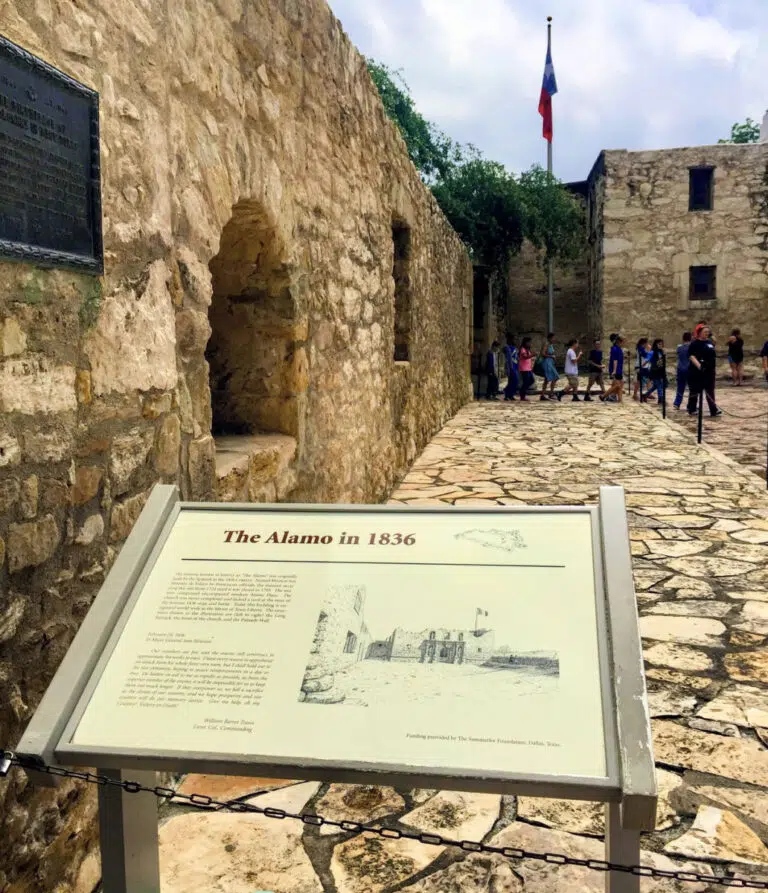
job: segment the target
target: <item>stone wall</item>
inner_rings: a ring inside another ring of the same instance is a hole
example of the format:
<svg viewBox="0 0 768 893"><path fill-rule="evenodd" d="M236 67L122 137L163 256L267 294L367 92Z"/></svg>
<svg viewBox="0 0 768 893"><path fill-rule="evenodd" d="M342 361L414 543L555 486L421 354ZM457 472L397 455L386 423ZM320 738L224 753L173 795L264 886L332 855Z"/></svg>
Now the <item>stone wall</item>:
<svg viewBox="0 0 768 893"><path fill-rule="evenodd" d="M472 269L465 250L421 182L359 56L322 0L180 0L176 3L87 0L0 0L3 35L100 92L105 271L104 277L0 263L0 670L5 697L0 706L0 743L14 746L155 482L178 483L185 498L210 499L218 492L225 498L374 502L382 498L427 440L470 396ZM15 893L37 889L67 893L92 834L93 797L67 784L56 792L34 790L16 773L0 787L0 889ZM397 328L399 342L408 337L408 360L395 362L395 243L398 283L407 291Z"/></svg>
<svg viewBox="0 0 768 893"><path fill-rule="evenodd" d="M606 151L589 177L594 206L595 259L600 268L592 282L593 302L602 304L602 328L604 336L620 330L632 345L640 336L663 337L668 347L677 344L682 333L703 318L710 321L722 345L733 327L740 327L748 350L757 350L768 337L768 144L722 145L642 152ZM712 211L689 211L689 168L714 167ZM690 300L689 273L691 267L716 266L716 301Z"/></svg>
<svg viewBox="0 0 768 893"><path fill-rule="evenodd" d="M531 336L536 350L544 342L547 333L548 317L548 300L547 273L542 252L525 240L519 254L510 261L508 281L507 330L515 335L519 344L522 337ZM570 338L578 338L582 346L588 343L590 332L588 325L588 303L589 297L588 258L586 250L582 261L568 266L555 266L553 273L553 306L554 328L558 344L563 347Z"/></svg>
<svg viewBox="0 0 768 893"><path fill-rule="evenodd" d="M344 694L335 688L336 674L357 661L365 659L371 640L363 618L366 592L364 587L349 585L331 586L316 626L313 641L298 700L317 703L338 703L344 700Z"/></svg>

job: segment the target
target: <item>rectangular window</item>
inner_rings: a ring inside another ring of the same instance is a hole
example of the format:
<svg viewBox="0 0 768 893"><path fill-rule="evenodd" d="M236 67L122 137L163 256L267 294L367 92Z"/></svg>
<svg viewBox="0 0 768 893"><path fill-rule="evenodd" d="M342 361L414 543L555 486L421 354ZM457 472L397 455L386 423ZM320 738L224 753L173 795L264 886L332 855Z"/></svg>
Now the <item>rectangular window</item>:
<svg viewBox="0 0 768 893"><path fill-rule="evenodd" d="M359 614L362 607L363 598L361 592L357 592L355 599L354 608L355 612Z"/></svg>
<svg viewBox="0 0 768 893"><path fill-rule="evenodd" d="M399 361L410 361L411 319L412 315L410 271L411 232L407 225L399 221L393 221L392 228L393 250L393 275L395 290L394 305L394 360Z"/></svg>
<svg viewBox="0 0 768 893"><path fill-rule="evenodd" d="M716 300L716 266L692 266L690 269L690 288L689 297L691 301L711 301Z"/></svg>
<svg viewBox="0 0 768 893"><path fill-rule="evenodd" d="M713 209L713 180L714 168L710 167L689 168L689 211L708 211Z"/></svg>
<svg viewBox="0 0 768 893"><path fill-rule="evenodd" d="M344 651L344 653L354 653L357 643L357 638L355 634L350 631L347 635Z"/></svg>

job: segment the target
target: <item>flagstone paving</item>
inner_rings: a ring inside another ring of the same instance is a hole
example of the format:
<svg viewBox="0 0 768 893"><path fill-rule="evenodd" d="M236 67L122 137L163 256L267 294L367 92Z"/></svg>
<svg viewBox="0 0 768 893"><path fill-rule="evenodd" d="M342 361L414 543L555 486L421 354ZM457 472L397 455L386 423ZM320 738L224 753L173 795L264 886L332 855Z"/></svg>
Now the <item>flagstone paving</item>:
<svg viewBox="0 0 768 893"><path fill-rule="evenodd" d="M643 836L643 863L663 868L682 867L707 875L768 878L768 503L763 481L727 458L697 446L688 432L629 401L623 405L474 403L464 408L430 443L389 501L409 505L504 505L593 503L602 484L621 484L626 491L636 587L643 637L660 795L656 831ZM161 827L164 893L199 890L349 893L476 893L602 891L605 877L585 869L456 852L451 849L332 831L253 816L218 812L194 815L171 803ZM261 805L374 821L385 827L410 827L446 836L602 859L603 813L593 805L510 797L293 782L261 794L267 785L235 778L231 789ZM642 879L642 891L715 890L712 884ZM205 794L204 776L194 779Z"/></svg>
<svg viewBox="0 0 768 893"><path fill-rule="evenodd" d="M703 441L719 450L765 480L766 476L766 452L768 448L768 389L760 378L756 378L753 384L736 388L728 383L717 382L716 398L724 415L714 419L709 418L706 407L703 422ZM684 403L682 411L669 410L667 417L692 432L696 432L697 418L687 416Z"/></svg>

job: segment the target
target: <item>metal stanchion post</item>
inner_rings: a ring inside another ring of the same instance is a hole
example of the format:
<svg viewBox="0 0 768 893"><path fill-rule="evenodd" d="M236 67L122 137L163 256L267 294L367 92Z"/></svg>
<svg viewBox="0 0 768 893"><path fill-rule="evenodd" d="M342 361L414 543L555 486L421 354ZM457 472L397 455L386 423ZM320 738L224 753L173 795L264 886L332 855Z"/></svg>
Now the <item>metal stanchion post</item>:
<svg viewBox="0 0 768 893"><path fill-rule="evenodd" d="M704 392L704 385L702 380L701 385L701 389L699 394L698 409L698 417L697 440L698 444L702 443L703 423L703 414Z"/></svg>

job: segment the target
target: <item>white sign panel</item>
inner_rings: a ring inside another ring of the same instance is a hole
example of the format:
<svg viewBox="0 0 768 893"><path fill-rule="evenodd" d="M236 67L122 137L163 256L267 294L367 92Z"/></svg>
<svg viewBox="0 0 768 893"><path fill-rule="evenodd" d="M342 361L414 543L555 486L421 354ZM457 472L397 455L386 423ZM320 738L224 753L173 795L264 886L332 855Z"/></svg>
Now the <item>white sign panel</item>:
<svg viewBox="0 0 768 893"><path fill-rule="evenodd" d="M486 772L603 780L609 776L604 699L610 699L600 642L604 608L593 559L593 515L587 510L523 512L272 511L182 509L137 598L133 598L69 739L73 748L167 755L201 753L260 763L299 765L309 760L335 765L399 766L414 771L426 767L473 776Z"/></svg>

